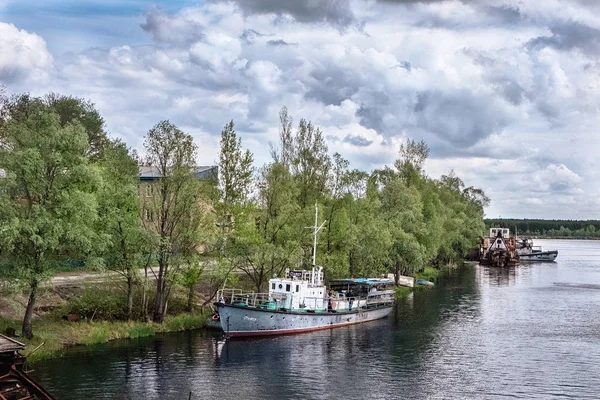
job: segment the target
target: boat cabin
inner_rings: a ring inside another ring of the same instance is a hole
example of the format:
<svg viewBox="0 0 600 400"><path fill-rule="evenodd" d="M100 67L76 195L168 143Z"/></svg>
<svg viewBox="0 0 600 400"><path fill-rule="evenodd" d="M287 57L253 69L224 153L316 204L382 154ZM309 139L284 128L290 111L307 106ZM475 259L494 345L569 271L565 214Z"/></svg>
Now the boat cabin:
<svg viewBox="0 0 600 400"><path fill-rule="evenodd" d="M323 271L321 265L311 270L286 270L286 277L269 279L269 297L274 303L272 306L276 309L284 308L289 310L310 308L311 309L320 309L325 308L327 291L323 281Z"/></svg>
<svg viewBox="0 0 600 400"><path fill-rule="evenodd" d="M504 237L505 238L509 238L509 229L507 228L491 228L490 231L490 237L493 238L500 236Z"/></svg>
<svg viewBox="0 0 600 400"><path fill-rule="evenodd" d="M340 279L331 281L329 286L331 290L339 294L343 294L347 297L365 297L370 294L380 291L384 291L388 285L394 284L394 281L388 279L370 278L351 278L349 279Z"/></svg>

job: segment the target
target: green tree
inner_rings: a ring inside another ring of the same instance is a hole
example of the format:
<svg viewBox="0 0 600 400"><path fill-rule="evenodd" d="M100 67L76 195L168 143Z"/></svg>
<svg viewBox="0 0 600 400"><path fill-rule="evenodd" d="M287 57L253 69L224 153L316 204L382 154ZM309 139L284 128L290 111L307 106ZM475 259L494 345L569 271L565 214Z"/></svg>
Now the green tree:
<svg viewBox="0 0 600 400"><path fill-rule="evenodd" d="M148 164L156 168L159 176L153 187L153 195L144 201L144 225L154 238L154 250L158 264L158 272L156 276L156 299L153 320L162 324L167 310L167 304L173 282L171 278L197 250L202 243L202 230L208 226L206 222L206 199L201 190L201 185L196 175L196 147L191 136L186 134L168 121L161 121L148 132L144 145Z"/></svg>
<svg viewBox="0 0 600 400"><path fill-rule="evenodd" d="M106 145L103 152L103 156L99 163L101 169L102 183L98 192L99 213L98 230L107 237L108 243L102 254L108 269L122 275L126 282L128 317L131 321L133 312L133 294L134 286L139 278L138 270L146 243L145 236L140 221L140 205L138 187L139 176L138 163L135 155L130 152L124 143L116 140Z"/></svg>
<svg viewBox="0 0 600 400"><path fill-rule="evenodd" d="M219 219L223 229L228 223L227 218L231 216L235 218L239 212L238 212L248 201L248 197L252 189L253 179L253 155L249 150L243 151L241 145L241 139L237 137L234 127L233 120L224 126L221 136L219 160L219 177L220 185Z"/></svg>
<svg viewBox="0 0 600 400"><path fill-rule="evenodd" d="M28 102L26 109L12 115L3 122L3 145L0 149L0 168L6 172L6 177L0 180L0 214L1 222L0 237L3 253L29 287L29 297L22 327L23 335L28 338L33 337L32 318L40 284L51 275L52 269L70 255L82 257L91 253L101 242L92 228L97 214L97 204L95 194L99 180L97 170L90 166L85 155L88 149L87 135L79 122L75 121L63 125L55 111L37 98Z"/></svg>
<svg viewBox="0 0 600 400"><path fill-rule="evenodd" d="M37 98L27 94L20 94L1 98L0 111L0 138L3 127L7 122L9 117L14 119L25 120L35 108L34 103L41 103L50 108L58 115L61 126L63 127L76 122L83 128L87 136L88 146L83 150L85 155L88 159L96 161L100 159L104 148L110 143L106 133L104 120L91 102L80 98L70 96L66 96L54 93L51 93L42 98Z"/></svg>

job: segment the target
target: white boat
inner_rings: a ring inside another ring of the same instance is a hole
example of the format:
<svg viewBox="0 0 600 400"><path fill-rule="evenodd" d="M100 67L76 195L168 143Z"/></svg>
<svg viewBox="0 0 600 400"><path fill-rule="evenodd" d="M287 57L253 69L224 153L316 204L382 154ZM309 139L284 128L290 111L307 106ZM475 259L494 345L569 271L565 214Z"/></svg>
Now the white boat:
<svg viewBox="0 0 600 400"><path fill-rule="evenodd" d="M324 284L322 267L315 264L316 236L322 226L317 227L318 213L317 209L314 231L313 266L311 270L300 270L286 271L286 277L275 277L269 280L269 291L265 293L245 292L235 289L224 289L218 292L216 304L222 329L228 337L274 335L298 333L340 327L374 320L386 317L393 309L394 291L385 289L387 285L392 285L394 281L387 279L343 279L330 282L329 289Z"/></svg>
<svg viewBox="0 0 600 400"><path fill-rule="evenodd" d="M522 239L517 241L517 251L519 255L521 261L536 261L549 262L553 261L557 258L558 252L557 250L547 251L543 251L542 246L533 246L533 239Z"/></svg>

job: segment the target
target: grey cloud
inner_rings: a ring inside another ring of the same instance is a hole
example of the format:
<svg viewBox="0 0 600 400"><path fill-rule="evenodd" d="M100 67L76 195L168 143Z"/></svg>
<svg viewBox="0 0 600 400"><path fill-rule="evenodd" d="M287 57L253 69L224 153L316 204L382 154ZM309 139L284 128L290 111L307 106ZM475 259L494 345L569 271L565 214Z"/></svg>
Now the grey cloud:
<svg viewBox="0 0 600 400"><path fill-rule="evenodd" d="M362 82L355 70L334 64L324 64L309 73L311 79L307 82L308 90L305 95L306 98L313 99L321 102L325 105L340 105L342 101L351 97L358 92Z"/></svg>
<svg viewBox="0 0 600 400"><path fill-rule="evenodd" d="M366 147L372 144L374 142L359 135L357 135L347 134L342 141L342 142L353 145L359 147Z"/></svg>
<svg viewBox="0 0 600 400"><path fill-rule="evenodd" d="M173 17L165 13L161 10L157 8L153 8L145 17L145 22L140 25L143 30L151 34L154 40L160 43L173 44L189 44L203 40L204 36L203 27L196 22L180 17Z"/></svg>
<svg viewBox="0 0 600 400"><path fill-rule="evenodd" d="M492 135L501 131L510 124L511 119L501 103L496 101L488 95L480 95L467 90L461 90L448 93L430 90L418 94L414 110L416 118L416 126L424 131L432 133L456 146L471 146Z"/></svg>
<svg viewBox="0 0 600 400"><path fill-rule="evenodd" d="M239 36L241 40L248 44L253 44L256 37L259 37L268 36L270 35L263 34L253 29L245 29L242 34Z"/></svg>
<svg viewBox="0 0 600 400"><path fill-rule="evenodd" d="M515 68L504 60L491 57L481 52L470 50L464 50L463 53L471 57L476 65L483 67L484 71L484 77L487 83L491 85L500 96L513 105L517 106L520 105L526 96L525 89L517 82Z"/></svg>
<svg viewBox="0 0 600 400"><path fill-rule="evenodd" d="M372 129L382 134L389 133L386 128L384 121L387 113L387 109L390 104L390 97L386 94L382 92L377 93L368 93L365 95L361 96L362 100L360 107L355 114L360 118L361 125L367 128Z"/></svg>
<svg viewBox="0 0 600 400"><path fill-rule="evenodd" d="M230 0L237 4L242 11L247 14L273 14L279 16L288 16L301 23L318 23L325 22L338 27L347 27L358 24L355 16L349 1L345 0L330 0L308 1L303 0L297 1L249 0Z"/></svg>
<svg viewBox="0 0 600 400"><path fill-rule="evenodd" d="M529 41L526 45L530 50L538 50L545 47L550 47L557 50L566 51L577 49L590 54L596 55L600 54L600 30L590 27L579 22L570 22L557 25L550 28L551 36L541 36Z"/></svg>
<svg viewBox="0 0 600 400"><path fill-rule="evenodd" d="M523 16L519 8L515 6L505 4L500 6L490 6L484 5L479 7L479 10L502 23L507 24L513 24L523 21Z"/></svg>
<svg viewBox="0 0 600 400"><path fill-rule="evenodd" d="M296 46L299 44L295 43L289 43L281 39L276 39L278 40L269 40L267 43L267 45L272 46L276 46L274 47L281 46Z"/></svg>

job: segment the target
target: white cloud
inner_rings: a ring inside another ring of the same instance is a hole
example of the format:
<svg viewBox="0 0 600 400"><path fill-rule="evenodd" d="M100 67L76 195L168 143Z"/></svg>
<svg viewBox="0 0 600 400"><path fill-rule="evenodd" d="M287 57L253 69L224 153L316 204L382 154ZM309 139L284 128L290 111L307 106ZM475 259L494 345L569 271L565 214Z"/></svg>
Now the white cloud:
<svg viewBox="0 0 600 400"><path fill-rule="evenodd" d="M598 167L600 84L595 41L600 41L600 17L577 2L551 0L537 4L504 0L481 2L417 2L407 7L392 1L330 1L314 7L256 0L249 2L212 1L169 14L153 8L141 22L151 44L129 43L124 36L119 46L87 49L56 58L56 69L42 37L0 23L0 76L20 76L19 90L42 94L51 90L87 97L96 103L111 131L139 149L146 131L159 120L168 118L194 135L204 151L201 162L216 160L219 134L224 124L233 118L245 144L254 151L258 165L268 160L268 143L277 141L278 110L285 104L296 120L307 118L324 130L331 152L338 151L356 167L371 169L394 161L397 145L408 137L427 140L432 150L426 169L433 178L454 169L467 185L482 187L492 199L489 215L591 217L600 210L590 194L599 190L600 176L594 172Z"/></svg>
<svg viewBox="0 0 600 400"><path fill-rule="evenodd" d="M48 51L44 39L37 35L19 29L12 24L0 22L0 83L8 85L15 86L27 81L27 84L43 84L47 79L52 70L53 58Z"/></svg>

